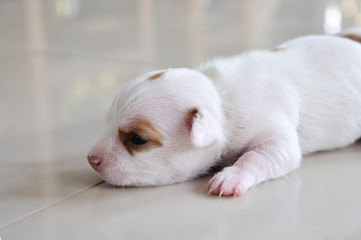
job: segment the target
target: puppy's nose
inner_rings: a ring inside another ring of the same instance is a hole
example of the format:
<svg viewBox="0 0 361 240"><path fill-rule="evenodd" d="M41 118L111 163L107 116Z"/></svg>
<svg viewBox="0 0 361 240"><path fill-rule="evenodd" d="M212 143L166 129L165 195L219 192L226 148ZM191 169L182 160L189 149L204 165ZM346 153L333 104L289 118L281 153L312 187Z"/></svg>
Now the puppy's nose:
<svg viewBox="0 0 361 240"><path fill-rule="evenodd" d="M99 166L101 162L101 159L97 156L95 154L89 153L87 157L88 159L89 164L95 169L93 170L97 170L97 169Z"/></svg>

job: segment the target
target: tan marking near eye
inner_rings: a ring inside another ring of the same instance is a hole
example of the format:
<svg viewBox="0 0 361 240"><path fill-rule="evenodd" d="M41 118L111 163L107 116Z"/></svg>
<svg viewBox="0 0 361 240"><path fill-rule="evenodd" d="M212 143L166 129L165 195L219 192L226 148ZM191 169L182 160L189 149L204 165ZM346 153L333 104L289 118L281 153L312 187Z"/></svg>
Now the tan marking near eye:
<svg viewBox="0 0 361 240"><path fill-rule="evenodd" d="M286 50L284 49L286 48L280 48L276 47L270 50L273 52L277 52Z"/></svg>
<svg viewBox="0 0 361 240"><path fill-rule="evenodd" d="M157 145L162 146L162 141L161 143L162 138L161 134L151 122L144 118L136 118L132 123L134 130L144 133L148 140L152 141L153 143Z"/></svg>
<svg viewBox="0 0 361 240"><path fill-rule="evenodd" d="M148 80L154 80L159 78L166 72L160 72L158 73L157 73L149 77Z"/></svg>
<svg viewBox="0 0 361 240"><path fill-rule="evenodd" d="M162 136L156 128L151 122L144 118L135 118L128 126L124 127L119 127L118 130L119 139L123 144L128 152L133 156L135 152L145 151L157 147L163 146L162 141ZM144 139L148 141L146 144L141 145L137 145L131 142L131 137L136 133Z"/></svg>
<svg viewBox="0 0 361 240"><path fill-rule="evenodd" d="M353 34L346 34L348 35L344 35L343 37L353 40L357 42L361 43L361 37L357 35Z"/></svg>

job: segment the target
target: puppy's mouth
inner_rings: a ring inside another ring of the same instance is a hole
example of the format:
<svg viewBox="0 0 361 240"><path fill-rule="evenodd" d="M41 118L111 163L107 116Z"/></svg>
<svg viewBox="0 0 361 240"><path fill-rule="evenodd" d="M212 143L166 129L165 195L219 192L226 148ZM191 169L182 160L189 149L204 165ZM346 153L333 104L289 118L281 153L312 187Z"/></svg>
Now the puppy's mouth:
<svg viewBox="0 0 361 240"><path fill-rule="evenodd" d="M142 184L137 183L138 181L136 180L144 178L138 173L131 173L123 170L118 166L109 166L104 162L100 162L98 166L94 169L97 175L102 179L108 184L117 187L125 187L138 186L142 186ZM145 176L146 174L142 175Z"/></svg>
<svg viewBox="0 0 361 240"><path fill-rule="evenodd" d="M103 168L105 169L102 169L96 170L97 175L107 183L107 184L118 187L122 187L125 186L124 181L125 178L126 180L126 174L122 172L118 171L116 173L110 172L114 169Z"/></svg>
<svg viewBox="0 0 361 240"><path fill-rule="evenodd" d="M143 172L136 171L138 172L120 171L118 168L115 172L115 168L105 168L95 172L101 178L108 184L115 187L144 187L164 185L172 184L175 182L170 180L168 181L158 176L153 175L149 175L149 173L142 171Z"/></svg>

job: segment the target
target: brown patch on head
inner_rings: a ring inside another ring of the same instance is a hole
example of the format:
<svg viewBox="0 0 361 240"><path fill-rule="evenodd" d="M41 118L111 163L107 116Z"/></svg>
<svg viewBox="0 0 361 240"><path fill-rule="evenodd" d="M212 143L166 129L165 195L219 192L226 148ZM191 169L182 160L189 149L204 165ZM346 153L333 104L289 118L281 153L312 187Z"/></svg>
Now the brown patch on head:
<svg viewBox="0 0 361 240"><path fill-rule="evenodd" d="M348 35L343 35L343 37L356 41L360 43L361 43L361 36L360 36L353 34L346 34Z"/></svg>
<svg viewBox="0 0 361 240"><path fill-rule="evenodd" d="M286 49L284 48L274 47L276 48L271 49L272 52L276 52L283 51Z"/></svg>
<svg viewBox="0 0 361 240"><path fill-rule="evenodd" d="M166 72L160 72L158 73L157 73L149 77L148 80L154 80L159 78Z"/></svg>
<svg viewBox="0 0 361 240"><path fill-rule="evenodd" d="M118 133L120 141L121 141L130 155L134 156L135 152L147 151L153 148L163 146L162 141L162 137L160 133L151 122L144 118L136 118L126 127L118 127Z"/></svg>
<svg viewBox="0 0 361 240"><path fill-rule="evenodd" d="M187 115L187 127L188 131L191 131L194 119L195 118L196 118L199 113L199 110L196 108L191 108L193 109L189 109Z"/></svg>

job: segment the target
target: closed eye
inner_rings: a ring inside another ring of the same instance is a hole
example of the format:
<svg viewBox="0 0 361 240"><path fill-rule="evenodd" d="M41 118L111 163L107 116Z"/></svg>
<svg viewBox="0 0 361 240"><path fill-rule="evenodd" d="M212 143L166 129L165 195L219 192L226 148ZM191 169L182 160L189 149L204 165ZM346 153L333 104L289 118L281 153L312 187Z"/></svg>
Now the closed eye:
<svg viewBox="0 0 361 240"><path fill-rule="evenodd" d="M128 153L133 156L137 152L147 151L155 148L163 146L162 141L162 136L158 130L147 120L142 118L135 119L127 125L123 127L118 127L118 136L120 141L124 146Z"/></svg>
<svg viewBox="0 0 361 240"><path fill-rule="evenodd" d="M131 142L136 145L142 145L146 144L149 140L145 139L138 134L137 133L133 133L130 139Z"/></svg>

